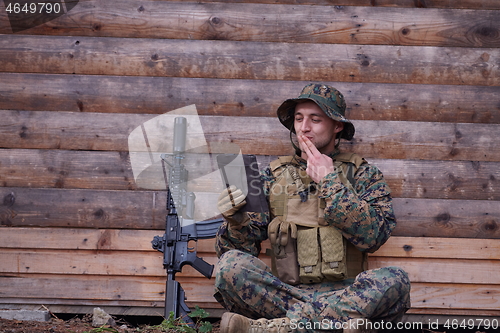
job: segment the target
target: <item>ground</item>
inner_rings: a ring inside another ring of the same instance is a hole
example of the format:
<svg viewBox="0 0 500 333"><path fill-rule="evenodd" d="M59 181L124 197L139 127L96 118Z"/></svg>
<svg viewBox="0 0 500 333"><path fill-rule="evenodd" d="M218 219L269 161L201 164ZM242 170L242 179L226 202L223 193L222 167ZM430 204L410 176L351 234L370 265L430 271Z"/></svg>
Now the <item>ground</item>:
<svg viewBox="0 0 500 333"><path fill-rule="evenodd" d="M140 324L127 322L125 319L116 319L117 326L112 327L106 326L95 328L91 325L92 320L91 316L77 316L66 320L54 318L47 322L27 321L0 319L0 333L36 333L40 332L57 333L98 333L102 332L121 333L181 333L187 331L180 329L171 329L163 328L157 324ZM490 330L447 330L445 329L436 331L434 330L425 329L417 331L412 330L411 333L458 333L463 332L477 333L494 332ZM219 333L218 321L213 324L212 333ZM198 331L203 333L203 330Z"/></svg>
<svg viewBox="0 0 500 333"><path fill-rule="evenodd" d="M116 319L117 325L113 327L105 326L96 328L92 326L92 320L91 316L84 316L82 317L76 316L67 320L53 318L47 322L11 320L0 319L0 333L36 333L40 332L59 333L98 333L102 332L121 333L170 333L185 332L185 330L163 328L157 324L140 324L127 322L123 319ZM218 333L218 323L214 323L212 333Z"/></svg>

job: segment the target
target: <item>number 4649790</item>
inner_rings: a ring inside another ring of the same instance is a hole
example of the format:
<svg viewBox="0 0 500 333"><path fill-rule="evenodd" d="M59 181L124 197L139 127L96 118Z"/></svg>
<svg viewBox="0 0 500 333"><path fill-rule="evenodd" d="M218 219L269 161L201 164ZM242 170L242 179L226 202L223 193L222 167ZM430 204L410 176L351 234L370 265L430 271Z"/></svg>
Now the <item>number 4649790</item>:
<svg viewBox="0 0 500 333"><path fill-rule="evenodd" d="M29 13L33 14L37 13L42 14L61 13L61 7L60 3L39 3L33 2L31 3L26 3L22 4L18 3L9 3L6 8L6 12L10 14L13 13L17 14L22 13Z"/></svg>
<svg viewBox="0 0 500 333"><path fill-rule="evenodd" d="M463 320L455 319L447 319L443 326L448 329L453 329L453 330L462 328L463 329L489 329L491 328L495 330L499 328L499 323L498 319L494 318L490 320L489 318L483 319L478 318L476 319L469 318L471 319L461 319Z"/></svg>

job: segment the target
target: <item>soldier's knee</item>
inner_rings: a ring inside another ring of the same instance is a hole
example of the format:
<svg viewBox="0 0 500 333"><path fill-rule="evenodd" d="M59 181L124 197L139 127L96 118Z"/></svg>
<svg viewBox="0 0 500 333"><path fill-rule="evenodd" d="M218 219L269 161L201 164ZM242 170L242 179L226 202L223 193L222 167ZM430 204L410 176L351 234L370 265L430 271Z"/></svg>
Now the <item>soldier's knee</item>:
<svg viewBox="0 0 500 333"><path fill-rule="evenodd" d="M409 285L410 281L408 275L406 271L399 267L393 266L392 266L384 268L388 271L388 274L392 279L405 285Z"/></svg>
<svg viewBox="0 0 500 333"><path fill-rule="evenodd" d="M363 281L368 284L373 283L379 285L381 283L390 289L395 288L399 289L403 293L409 292L410 287L410 283L408 275L402 268L394 266L390 266L366 271L359 274L357 278L358 281Z"/></svg>
<svg viewBox="0 0 500 333"><path fill-rule="evenodd" d="M389 266L391 267L386 267L379 269L383 272L382 276L389 288L389 290L393 290L403 297L409 294L410 290L410 281L408 275L406 271L399 267L393 266Z"/></svg>
<svg viewBox="0 0 500 333"><path fill-rule="evenodd" d="M226 252L219 258L218 267L220 269L224 269L228 268L233 269L244 261L244 257L248 256L249 255L239 250L237 250L233 249Z"/></svg>
<svg viewBox="0 0 500 333"><path fill-rule="evenodd" d="M394 266L388 266L390 267L386 267L378 268L364 272L368 274L369 275L374 275L374 276L386 279L395 279L399 280L406 281L408 280L408 276L407 274L402 268Z"/></svg>
<svg viewBox="0 0 500 333"><path fill-rule="evenodd" d="M226 285L226 281L230 282L236 276L240 273L241 269L244 265L243 263L247 261L244 258L249 255L239 250L231 250L224 253L219 259L215 272L216 286Z"/></svg>

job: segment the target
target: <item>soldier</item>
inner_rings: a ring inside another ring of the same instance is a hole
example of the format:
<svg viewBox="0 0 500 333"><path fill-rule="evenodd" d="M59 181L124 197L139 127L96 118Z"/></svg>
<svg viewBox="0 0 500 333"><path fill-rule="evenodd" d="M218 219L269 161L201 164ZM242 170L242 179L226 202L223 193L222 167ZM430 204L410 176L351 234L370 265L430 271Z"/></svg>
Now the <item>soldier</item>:
<svg viewBox="0 0 500 333"><path fill-rule="evenodd" d="M308 332L323 331L363 332L376 324L399 321L410 306L409 294L410 284L406 272L396 266L366 270L366 254L375 251L386 242L396 224L389 188L380 170L355 154L338 152L340 139L352 140L355 130L354 125L345 118L346 105L342 94L333 87L320 84L308 84L297 98L285 100L277 111L278 119L289 130L292 143L295 149L295 155L278 158L260 173L269 205L269 213L239 211L246 204L242 191L232 186L220 194L218 207L225 219L217 234L216 249L219 260L216 276L216 299L229 311L224 314L221 321L221 333L266 332ZM257 257L261 250L261 242L269 238L271 245L272 269Z"/></svg>

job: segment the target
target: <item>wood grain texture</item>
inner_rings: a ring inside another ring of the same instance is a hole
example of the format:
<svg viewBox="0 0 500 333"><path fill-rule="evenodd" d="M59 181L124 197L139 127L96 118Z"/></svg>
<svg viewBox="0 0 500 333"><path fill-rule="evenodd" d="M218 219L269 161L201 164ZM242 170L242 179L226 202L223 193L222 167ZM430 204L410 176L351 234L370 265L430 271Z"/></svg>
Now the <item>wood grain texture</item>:
<svg viewBox="0 0 500 333"><path fill-rule="evenodd" d="M3 203L0 207L0 224L7 227L59 227L68 228L68 241L75 241L74 237L85 232L83 228L105 229L109 228L126 229L142 229L163 230L165 226L166 204L166 197L165 192L149 191L123 191L103 190L99 191L72 189L52 189L0 187L0 193ZM87 236L81 237L79 248L85 248L95 243ZM41 236L46 233L50 234L52 229L35 229L39 234L31 239L46 239L50 236ZM106 234L99 246L110 246L108 240L110 235ZM16 245L19 238L14 238ZM8 233L6 228L2 232Z"/></svg>
<svg viewBox="0 0 500 333"><path fill-rule="evenodd" d="M166 272L163 266L163 254L157 251L118 251L106 250L102 251L72 250L14 249L0 249L3 259L0 268L0 274L18 274L22 273L39 274L79 275L124 276L149 276L166 277ZM177 276L206 278L193 268L187 264ZM214 253L198 253L198 255L211 264L215 264L217 259Z"/></svg>
<svg viewBox="0 0 500 333"><path fill-rule="evenodd" d="M452 309L422 308L418 309L414 308L408 311L407 314L411 315L417 318L416 320L419 320L423 322L427 321L432 318L440 317L445 319L440 322L443 323L447 319L457 317L457 319L470 318L492 319L491 317L496 317L500 316L500 311L496 310L484 310L462 309Z"/></svg>
<svg viewBox="0 0 500 333"><path fill-rule="evenodd" d="M500 239L474 239L426 237L403 237L391 236L388 240L381 248L374 253L369 255L371 257L391 257L414 258L439 258L462 259L498 259L500 252Z"/></svg>
<svg viewBox="0 0 500 333"><path fill-rule="evenodd" d="M31 249L74 250L96 250L131 251L149 251L158 254L158 251L152 249L151 242L154 236L158 235L165 230L154 230L107 229L71 228L50 228L28 227L17 227L15 228L4 228L0 234L0 243L2 248L11 249ZM215 239L204 239L198 241L196 245L197 251L201 253L214 253L214 245Z"/></svg>
<svg viewBox="0 0 500 333"><path fill-rule="evenodd" d="M300 81L204 79L175 77L139 77L38 74L0 73L0 84L4 98L0 99L0 110L53 111L63 111L109 113L160 114L191 104L195 104L200 115L267 117L275 117L276 110L283 101L298 94L307 83ZM347 103L347 117L356 120L380 120L499 124L500 120L500 86L430 85L330 82L324 82L338 88L343 94Z"/></svg>
<svg viewBox="0 0 500 333"><path fill-rule="evenodd" d="M58 227L69 228L76 234L83 232L72 228L121 229L142 229L163 231L165 227L166 205L166 191L124 191L73 189L68 190L54 189L0 187L0 197L3 198L3 203L0 207L0 225L10 227ZM214 205L219 193L197 193L195 217L197 221L213 218L218 218L219 213ZM106 236L112 237L107 233L103 239L104 245L109 246ZM147 244L150 248L150 239Z"/></svg>
<svg viewBox="0 0 500 333"><path fill-rule="evenodd" d="M46 187L57 188L73 188L108 189L130 190L136 188L129 161L127 152L93 152L90 157L89 152L81 151L47 150L4 150L0 152L2 163L0 167L0 180L3 187L23 187L42 188Z"/></svg>
<svg viewBox="0 0 500 333"><path fill-rule="evenodd" d="M164 231L153 230L107 229L103 228L99 229L54 227L49 228L29 227L12 227L10 228L3 228L0 237L1 248L8 249L38 249L51 250L136 251L157 252L151 248L151 239ZM417 237L397 236L393 235L380 249L368 255L372 257L425 258L476 259L498 259L500 251L500 238L494 239L426 237ZM204 239L197 242L196 246L198 253L214 253L214 247L215 239ZM269 248L270 244L267 240L263 245L262 255L265 248Z"/></svg>
<svg viewBox="0 0 500 333"><path fill-rule="evenodd" d="M203 78L330 81L334 76L337 81L354 82L449 84L460 84L484 86L500 86L500 71L497 61L500 57L500 48L474 48L414 46L346 45L320 44L181 40L164 40L135 38L133 43L126 43L120 38L111 38L4 35L0 42L0 57L5 60L0 63L0 72L136 76L157 76Z"/></svg>
<svg viewBox="0 0 500 333"><path fill-rule="evenodd" d="M436 283L412 283L411 298L412 308L419 309L427 309L431 308L442 309L460 309L489 311L498 311L499 303L499 285L456 284ZM450 315L450 312L444 312L445 315ZM473 315L478 315L478 312Z"/></svg>
<svg viewBox="0 0 500 333"><path fill-rule="evenodd" d="M415 237L415 243L422 237L457 237L474 239L477 238L500 238L500 206L498 201L488 200L447 200L394 198L394 209L398 223L392 235ZM480 253L486 258L491 254L498 256L498 252L486 250ZM482 240L475 245L482 247L482 244L487 244L487 241ZM471 245L463 249L476 248ZM404 254L411 255L411 249ZM469 240L461 240L466 244ZM457 248L461 247L457 244Z"/></svg>
<svg viewBox="0 0 500 333"><path fill-rule="evenodd" d="M356 128L356 135L352 141L346 142L345 147L352 145L352 151L366 157L383 157L386 150L391 152L391 158L406 159L487 161L497 161L500 153L496 148L496 141L493 137L500 127L494 124L483 125L475 124L463 124L408 122L376 121L367 122L363 121L353 121Z"/></svg>
<svg viewBox="0 0 500 333"><path fill-rule="evenodd" d="M124 250L123 246L132 235L122 231L110 231L116 236L113 248L100 249L98 256L92 252L80 250L78 256L72 255L72 251L33 251L29 253L21 250L2 251L2 257L7 259L3 265L16 261L16 266L34 272L29 274L15 271L16 277L2 277L1 294L8 300L14 290L24 291L15 295L17 302L30 303L34 299L43 299L45 304L82 304L134 306L138 307L157 304L159 307L164 297L164 278L145 275L145 266L140 267L143 272L136 272L134 276L115 276L111 280L107 275L87 275L97 271L102 274L104 265L107 273L124 273L138 265L148 265L150 251L143 253L143 259L139 264L138 257L126 255L127 267L123 268L120 264L120 255L106 255L105 253L113 254L118 249ZM432 267L423 270L414 268L422 267L408 259L403 262L412 279L412 309L423 309L434 314L434 308L451 310L470 309L484 313L495 310L497 306L495 285L477 285L479 279L479 284L491 275L491 269L497 266L485 260L468 261L454 260L436 260L430 259L425 262ZM180 275L179 279L186 291L189 304L202 304L206 308L218 308L210 292L213 282L196 276L189 271ZM416 256L426 258L435 256L436 251L444 251L447 258L459 240L425 239L392 237L393 245L387 244L386 255L392 255L391 246L410 242L415 246ZM382 261L387 265L401 265L401 261L396 258L371 257L369 262L372 267L380 266ZM480 247L476 242L470 251L463 250L462 255L455 250L453 257L466 257L470 259L479 255ZM52 273L68 264L78 273L84 268L83 275L75 274L69 280L67 276ZM98 237L102 238L103 233L90 230L79 234L76 239L90 235L89 241L82 245L86 246ZM65 229L45 231L45 236L53 239L57 235L65 239L70 230ZM57 259L55 266L48 274L39 274L46 270L42 264L45 258ZM37 247L33 241L24 240L19 246ZM469 269L467 274L456 274L456 270L462 271L461 265L466 265ZM74 248L75 244L63 243L61 248ZM442 283L449 278L454 278L452 283ZM101 281L99 288L95 288L96 281ZM489 244L485 244L489 250L494 250ZM14 228L8 230L16 232L21 231ZM473 280L474 284L468 284L469 279ZM438 283L428 281L435 278ZM7 276L15 272L5 272ZM40 283L45 288L37 288ZM80 296L83 289L85 297ZM418 244L426 247L419 249ZM52 247L49 240L47 247ZM108 259L114 261L105 263ZM157 273L162 274L160 268Z"/></svg>
<svg viewBox="0 0 500 333"><path fill-rule="evenodd" d="M138 306L157 306L162 308L158 311L163 314L165 285L166 277L147 277L131 276L127 277L83 275L64 276L58 275L32 275L20 274L19 277L0 277L0 289L3 296L21 299L46 299L51 304L92 304L92 301L106 301L105 305ZM189 283L185 278L179 277L179 281L185 290L190 303L207 302L217 303L213 297L213 281L202 277Z"/></svg>
<svg viewBox="0 0 500 333"><path fill-rule="evenodd" d="M0 111L0 115L4 117L4 121L0 128L0 144L4 147L34 149L32 148L63 150L63 149L76 150L115 151L128 152L128 136L135 128L154 117L155 115L91 113L68 112L18 111Z"/></svg>
<svg viewBox="0 0 500 333"><path fill-rule="evenodd" d="M133 191L41 189L1 187L0 192L0 199L3 203L0 207L0 226L15 228L2 229L6 236L12 233L40 234L40 239L49 239L54 230L50 229L39 229L35 227L52 228L67 228L64 232L69 234L66 239L82 238L78 248L93 249L93 244L113 248L120 245L110 244L108 240L123 237L127 234L137 232L137 238L147 238L146 247L137 248L143 251L150 248L151 233L159 234L163 233L165 222L165 193L154 191ZM394 209L398 223L393 233L394 236L417 237L454 237L476 239L500 239L500 206L497 201L487 200L458 200L394 198ZM6 239L2 242L12 248L20 237L12 236L13 244ZM207 219L213 216L202 216L211 210L198 208L196 213ZM87 235L90 231L81 228L95 228L93 236ZM203 207L199 200L196 202L197 208ZM103 236L104 230L114 229ZM103 237L103 242L93 241ZM36 241L35 236L29 239ZM217 197L217 193L212 194Z"/></svg>
<svg viewBox="0 0 500 333"><path fill-rule="evenodd" d="M498 200L495 188L499 178L497 163L466 161L455 163L443 161L391 160L383 160L369 159L369 162L379 167L383 173L386 180L392 190L392 196L403 198L407 197L426 198L442 198L468 200L468 199L491 200Z"/></svg>
<svg viewBox="0 0 500 333"><path fill-rule="evenodd" d="M111 279L100 276L72 276L71 278L55 275L43 277L42 276L21 274L20 277L0 277L0 290L7 300L11 299L11 303L36 303L36 299L43 300L45 305L58 304L109 306L136 306L140 307L153 306L159 307L158 312L161 316L164 299L165 284L163 278L145 277L115 277ZM459 313L460 310L468 310L476 316L483 314L492 315L492 311L498 311L498 285L482 286L463 284L413 283L411 292L412 304L412 313L430 313L434 313L433 309L447 309L443 314ZM181 283L186 291L188 304L192 306L204 304L204 308L221 308L210 293L213 282L204 278L197 281L191 281L180 278ZM15 295L14 290L19 290L19 294Z"/></svg>
<svg viewBox="0 0 500 333"><path fill-rule="evenodd" d="M36 299L43 299L45 304L99 305L144 306L156 306L161 307L164 300L165 278L145 277L115 277L111 279L101 276L87 276L75 275L70 278L64 276L52 275L47 276L20 274L20 277L1 277L0 291L5 295L5 299L16 298L16 302L31 303ZM429 309L446 309L450 310L471 309L476 316L480 314L474 311L482 310L485 312L498 310L498 285L488 285L433 283L425 283L413 282L411 291L412 309L420 310ZM187 295L189 305L204 303L206 308L221 308L210 293L214 282L206 279L189 279L178 277ZM18 294L14 296L13 290L19 290ZM431 314L435 311L426 310Z"/></svg>
<svg viewBox="0 0 500 333"><path fill-rule="evenodd" d="M439 160L469 160L481 162L499 162L500 150L500 139L496 134L500 129L500 124L482 124L352 120L357 130L353 140L343 142L341 148L346 151L355 152L366 158ZM134 129L155 116L149 115L27 111L0 111L0 115L4 116L5 122L0 128L0 147L7 148L36 149L100 150L119 151L122 158L126 160L129 149L129 136ZM235 148L239 147L244 154L252 154L285 155L293 153L288 130L282 126L277 118L249 117L200 116L201 127L211 154L228 153L226 145L229 141ZM167 150L170 143L168 136L173 123L167 123L161 139L156 132L156 140L161 141ZM265 133L257 141L255 133Z"/></svg>
<svg viewBox="0 0 500 333"><path fill-rule="evenodd" d="M24 33L30 34L78 36L212 40L302 43L402 45L480 47L500 47L500 13L496 11L422 9L402 8L390 8L367 6L342 6L300 5L290 6L278 4L234 3L208 3L124 0L119 2L113 1L81 1L67 14L47 23L28 30ZM0 26L0 33L10 33L8 23ZM0 21L7 22L6 12L1 11L5 19Z"/></svg>
<svg viewBox="0 0 500 333"><path fill-rule="evenodd" d="M115 152L84 152L56 150L12 150L0 149L0 158L3 162L0 166L1 184L5 187L56 188L66 188L124 190L137 189L129 162L124 156ZM498 183L500 176L497 162L443 161L393 160L369 159L369 162L379 167L382 171L394 197L405 198L412 198L496 200L500 199ZM213 186L220 186L212 181L200 178L192 183L194 192L209 192Z"/></svg>
<svg viewBox="0 0 500 333"><path fill-rule="evenodd" d="M358 6L393 7L426 8L459 8L482 9L500 9L500 4L495 0L457 0L453 1L445 0L278 0L211 0L203 0L197 2L206 3L215 2L234 3L266 3L271 4L278 3L296 5L300 4L319 5L346 6ZM180 1L178 0L166 0L169 1Z"/></svg>
<svg viewBox="0 0 500 333"><path fill-rule="evenodd" d="M456 259L434 259L430 260L426 258L399 258L377 257L371 257L368 264L368 268L371 269L382 267L395 266L402 268L407 272L411 282L428 282L451 283L460 283L480 285L497 284L500 271L500 266L498 260L478 260Z"/></svg>
<svg viewBox="0 0 500 333"><path fill-rule="evenodd" d="M127 231L112 231L80 230L76 235L69 229L45 230L36 235L42 236L40 240L22 239L17 247L29 247L31 252L27 252L20 249L2 250L3 266L9 268L9 263L17 263L8 271L3 271L5 276L16 273L16 277L1 277L0 291L5 300L16 296L18 302L29 303L36 299L43 299L45 304L98 304L129 306L160 306L164 296L164 278L151 276L145 273L146 266L136 269L138 265L153 265L148 261L155 256L152 251L142 252L142 256L129 256L124 245L128 243L133 235ZM445 309L454 310L469 309L486 312L495 310L497 306L495 285L477 285L492 275L491 270L498 266L483 258L479 260L425 260L429 268L415 270L419 265L408 259L404 260L404 267L412 278L412 308L419 309ZM487 248L492 252L499 241L487 242L483 248L476 242L458 252L456 246L460 240L454 239L424 239L392 237L384 247L370 258L370 265L377 268L383 262L387 265L401 265L399 258L391 258L394 246L408 243L413 244L414 257L433 258L438 251L447 258L451 257L472 259L480 256L480 251ZM185 272L178 277L185 289L190 304L203 304L207 308L218 308L210 292L213 281L191 275L194 272ZM39 244L46 248L53 247L58 236L62 241L60 248L74 248L82 245L86 250L80 249L77 256L71 251L31 251ZM29 231L26 238L37 230L12 228L7 230L11 237L0 234L13 245L15 233ZM103 249L98 244L107 232L112 233L110 247ZM64 270L68 264L76 274L71 276L54 274L60 269ZM115 276L111 279L102 272L120 274L127 272L131 269L135 271L134 276ZM65 242L70 234L75 235L77 240L82 238L87 240L81 244ZM49 258L56 261L46 273L48 266L42 263ZM467 265L469 271L465 274L456 274L456 270L462 271L461 265ZM146 232L131 245L137 244L141 248L140 238L150 235ZM121 265L121 253L127 261L127 266ZM162 274L162 270L153 268L154 273ZM445 283L449 278L453 278L453 282ZM120 254L116 255L116 250L122 250ZM88 275L96 271L99 275ZM475 283L469 285L469 279ZM97 281L100 288L95 288ZM39 283L45 288L38 288ZM436 278L436 282L428 281ZM96 249L97 253L89 250ZM27 273L21 270L32 271Z"/></svg>

